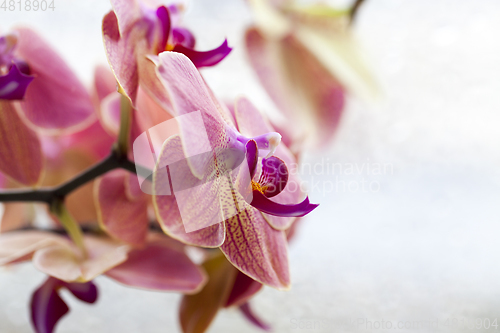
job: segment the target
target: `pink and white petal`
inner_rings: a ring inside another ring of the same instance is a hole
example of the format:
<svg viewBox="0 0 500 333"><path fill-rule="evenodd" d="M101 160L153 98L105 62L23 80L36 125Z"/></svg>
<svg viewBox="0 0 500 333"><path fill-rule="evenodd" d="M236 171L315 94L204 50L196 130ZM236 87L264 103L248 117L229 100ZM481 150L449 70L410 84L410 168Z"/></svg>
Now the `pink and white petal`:
<svg viewBox="0 0 500 333"><path fill-rule="evenodd" d="M143 195L131 201L127 195L125 183L128 181L128 175L126 171L122 170L115 170L98 179L95 184L95 189L96 193L95 197L98 214L98 221L102 228L112 237L134 245L141 245L145 242L149 225L147 210L147 197Z"/></svg>
<svg viewBox="0 0 500 333"><path fill-rule="evenodd" d="M218 223L196 231L190 232L186 232L184 223L189 223L189 215L187 220L183 222L176 198L170 191L171 183L169 175L165 166L173 162L185 160L185 157L180 140L178 136L174 136L166 141L158 160L157 168L153 175L153 201L157 218L165 233L175 239L189 245L207 247L219 247L224 241L225 230L223 222ZM203 219L203 215L199 208L192 214L201 213ZM193 215L193 220L197 217ZM206 216L201 223L206 220ZM158 166L164 166L160 169ZM192 222L196 224L196 220Z"/></svg>
<svg viewBox="0 0 500 333"><path fill-rule="evenodd" d="M231 147L237 144L237 138L234 130L221 113L219 107L214 101L213 96L197 69L189 59L182 54L168 51L159 55L158 75L171 97L176 116L185 115L199 111L202 118L200 122L195 122L199 119L195 116L178 118L184 150L187 156L196 156L209 151ZM205 158L201 157L199 163L194 163L190 158L188 162L194 175L201 179L205 171L205 167L213 157L207 154Z"/></svg>
<svg viewBox="0 0 500 333"><path fill-rule="evenodd" d="M99 103L107 96L113 92L117 92L117 86L116 79L111 71L108 66L100 65L95 67L94 76L94 87L96 96Z"/></svg>
<svg viewBox="0 0 500 333"><path fill-rule="evenodd" d="M117 92L113 92L108 95L101 101L100 108L100 119L105 129L108 133L114 137L117 137L118 135L120 123L121 101L122 95Z"/></svg>
<svg viewBox="0 0 500 333"><path fill-rule="evenodd" d="M19 41L16 48L16 54L28 63L31 73L35 78L28 88L21 105L25 115L29 122L39 128L50 131L64 129L73 130L77 127L84 127L86 121L90 121L94 113L94 107L90 96L85 87L61 57L33 30L26 28L19 28L15 30L19 35Z"/></svg>
<svg viewBox="0 0 500 333"><path fill-rule="evenodd" d="M22 184L34 186L38 184L41 177L44 164L41 148L41 144L37 134L24 123L18 114L15 105L7 101L0 101L0 171L5 175Z"/></svg>
<svg viewBox="0 0 500 333"><path fill-rule="evenodd" d="M252 137L275 131L274 129L248 99L241 98L236 101L235 116L240 132L244 135ZM302 201L305 196L301 189L301 181L296 169L297 163L293 155L284 144L280 144L277 148L274 155L283 160L289 169L288 182L284 190L280 193L271 200L281 204L296 204ZM289 228L295 219L295 217L282 217L264 214L266 220L270 223L272 227L278 230L285 230Z"/></svg>
<svg viewBox="0 0 500 333"><path fill-rule="evenodd" d="M317 59L292 36L288 36L280 41L266 39L258 30L251 28L246 32L246 41L247 51L252 65L261 82L270 96L283 113L287 117L296 124L301 124L300 130L293 126L295 132L288 131L287 135L295 139L302 138L310 139L313 143L323 145L329 142L337 128L344 105L344 90L339 83ZM287 129L291 126L282 126Z"/></svg>
<svg viewBox="0 0 500 333"><path fill-rule="evenodd" d="M13 232L5 233L0 235L0 265L11 263L20 259L29 260L34 252L43 248L56 245L63 246L69 246L67 240L63 237L46 232L36 231L11 231Z"/></svg>
<svg viewBox="0 0 500 333"><path fill-rule="evenodd" d="M172 115L163 109L147 92L140 86L138 92L136 108L137 106L137 122L140 128L144 130L148 130L157 125L168 120L172 119Z"/></svg>
<svg viewBox="0 0 500 333"><path fill-rule="evenodd" d="M84 240L85 246L88 252L88 257L83 257L79 250L72 245L57 245L41 249L35 252L33 259L33 263L36 268L44 273L66 282L87 282L102 274L112 268L124 262L127 258L127 254L130 250L130 246L105 238L86 236Z"/></svg>
<svg viewBox="0 0 500 333"><path fill-rule="evenodd" d="M141 39L141 31L138 29L129 29L121 33L118 26L117 18L114 12L110 11L103 19L102 25L103 39L106 53L108 61L118 83L120 90L129 97L133 105L135 102L139 81L139 77L136 58L136 48Z"/></svg>
<svg viewBox="0 0 500 333"><path fill-rule="evenodd" d="M157 56L146 56L147 53L145 49L140 49L138 52L137 62L138 68L140 74L139 79L140 85L145 92L156 102L163 111L173 115L174 113L172 102L169 94L156 74L156 68L158 60ZM144 42L141 46L144 47Z"/></svg>
<svg viewBox="0 0 500 333"><path fill-rule="evenodd" d="M142 14L140 4L137 0L111 0L112 7L117 18L118 25L121 32L125 32L131 29L136 22L142 18Z"/></svg>
<svg viewBox="0 0 500 333"><path fill-rule="evenodd" d="M290 288L290 278L288 262L287 244L285 232L273 229L267 222L259 211L250 207L243 212L226 221L226 238L224 243L220 248L230 262L241 271L255 280L261 283L283 291Z"/></svg>
<svg viewBox="0 0 500 333"><path fill-rule="evenodd" d="M88 153L92 158L101 159L109 155L114 142L115 138L106 132L101 123L97 118L94 122L84 129L75 133L63 137L59 137L56 139L65 143L65 149L74 149Z"/></svg>
<svg viewBox="0 0 500 333"><path fill-rule="evenodd" d="M115 280L126 285L143 289L161 291L177 291L185 293L197 293L206 283L207 277L203 270L193 263L185 253L181 244L172 239L163 236L162 238L147 243L146 247L129 252L127 261L116 267L108 271L106 275Z"/></svg>

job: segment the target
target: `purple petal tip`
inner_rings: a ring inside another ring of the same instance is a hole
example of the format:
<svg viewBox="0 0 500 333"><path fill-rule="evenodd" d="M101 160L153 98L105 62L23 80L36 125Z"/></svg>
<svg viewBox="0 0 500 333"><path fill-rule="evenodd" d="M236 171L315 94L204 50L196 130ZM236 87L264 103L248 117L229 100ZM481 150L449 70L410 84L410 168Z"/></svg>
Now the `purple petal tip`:
<svg viewBox="0 0 500 333"><path fill-rule="evenodd" d="M228 45L227 38L220 46L215 49L208 51L202 52L191 49L186 47L181 44L176 44L172 51L182 53L188 57L193 63L197 68L204 67L213 66L217 64L225 58L232 50Z"/></svg>
<svg viewBox="0 0 500 333"><path fill-rule="evenodd" d="M301 203L289 205L282 204L269 200L265 195L255 189L253 192L253 199L250 204L262 212L272 215L276 216L287 217L301 217L306 215L313 211L313 210L320 205L310 203L307 196Z"/></svg>

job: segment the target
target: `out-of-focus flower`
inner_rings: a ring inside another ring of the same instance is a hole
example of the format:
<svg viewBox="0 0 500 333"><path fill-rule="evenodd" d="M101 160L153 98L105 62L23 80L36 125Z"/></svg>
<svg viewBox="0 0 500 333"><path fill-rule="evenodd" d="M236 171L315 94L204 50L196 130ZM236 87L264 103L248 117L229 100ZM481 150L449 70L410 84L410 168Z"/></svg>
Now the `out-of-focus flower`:
<svg viewBox="0 0 500 333"><path fill-rule="evenodd" d="M69 308L59 294L59 290L64 288L70 291L75 297L84 302L89 303L93 303L97 300L98 294L97 287L91 281L84 283L69 283L56 279L52 277L48 277L46 281L33 293L31 300L31 320L36 333L52 333L58 321L69 312Z"/></svg>
<svg viewBox="0 0 500 333"><path fill-rule="evenodd" d="M250 62L265 89L286 118L280 129L288 134L293 140L292 151L296 151L306 144L317 147L328 143L334 134L339 123L345 100L345 89L350 90L365 96L374 96L376 92L376 85L360 54L349 27L349 11L339 11L325 5L299 6L292 1L249 0L255 14L256 25L246 31L246 47Z"/></svg>
<svg viewBox="0 0 500 333"><path fill-rule="evenodd" d="M172 98L174 108L179 117L180 136L173 136L164 143L157 166L168 166L170 161L186 160L186 156L195 156L202 148L201 131L181 116L200 110L212 152L189 162L184 174L174 176L184 182L189 182L195 178L201 179L215 173L222 175L231 168L223 166L232 162L215 155L226 149L246 155L248 164L245 172L236 174L234 181L238 190L232 190L230 185L217 188L209 183L204 184L195 190L178 193L174 196L161 194L162 189L169 184L168 174L158 169L153 177L154 201L157 217L166 233L184 243L205 247L219 247L233 265L257 281L279 289L286 289L290 285L285 231L297 216L303 216L318 206L310 204L307 199L298 205L289 205L300 200L303 195L297 182L293 188L280 184L271 184L283 191L265 192L264 188L272 183L252 179L258 176L255 172L259 157L274 155L278 157L270 160L279 161L280 166L295 159L285 146L279 145L280 137L250 103L243 98L237 102L233 116L219 104L190 60L182 54L165 52L159 55L158 74ZM246 185L253 185L254 199L260 202L246 202ZM262 202L270 206L262 212L258 210ZM184 210L188 215L180 213L178 204L185 204ZM264 166L261 175L266 179L268 171ZM277 194L274 200L267 199L267 195ZM225 181L225 177L219 177L219 185ZM194 226L196 231L185 232ZM214 224L214 216L221 221ZM278 182L284 178L277 177Z"/></svg>
<svg viewBox="0 0 500 333"><path fill-rule="evenodd" d="M225 41L217 48L210 51L202 52L194 50L195 40L190 31L177 25L178 17L181 11L181 6L170 5L168 7L161 5L159 1L131 0L112 0L113 10L104 17L102 26L104 42L108 60L119 84L120 92L128 96L135 107L139 84L147 91L164 110L171 110L170 100L156 77L155 70L154 57L164 51L173 51L186 54L198 67L212 66L218 63L228 55L231 50Z"/></svg>
<svg viewBox="0 0 500 333"><path fill-rule="evenodd" d="M42 147L39 137L39 133L50 134L56 134L72 132L85 127L92 121L94 110L90 97L85 88L61 58L51 48L48 44L32 30L25 28L18 28L11 33L0 38L0 142L0 171L16 182L25 185L35 186L40 183L44 165Z"/></svg>
<svg viewBox="0 0 500 333"><path fill-rule="evenodd" d="M65 237L42 231L14 231L0 235L0 265L12 264L32 259L35 267L42 272L59 280L69 283L75 282L84 283L92 280L102 274L128 286L151 290L168 291L178 291L186 293L193 293L199 291L206 282L206 274L188 258L184 251L184 245L164 235L150 234L144 247L138 248L104 237L85 235L84 242L87 253L83 253L71 242Z"/></svg>

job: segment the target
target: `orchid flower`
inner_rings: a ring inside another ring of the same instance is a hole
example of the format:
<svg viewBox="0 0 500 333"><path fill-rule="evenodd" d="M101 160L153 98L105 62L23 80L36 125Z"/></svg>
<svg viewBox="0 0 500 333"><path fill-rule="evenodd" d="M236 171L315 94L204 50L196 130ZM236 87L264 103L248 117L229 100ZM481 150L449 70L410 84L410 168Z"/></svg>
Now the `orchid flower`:
<svg viewBox="0 0 500 333"><path fill-rule="evenodd" d="M226 39L218 48L204 52L194 51L195 39L190 31L177 25L182 7L174 5L166 6L161 5L156 1L134 0L112 0L113 10L104 17L102 27L105 49L111 67L118 82L120 92L129 97L133 105L135 105L139 84L150 94L163 109L169 111L171 107L169 96L165 94L155 75L155 66L152 59L163 51L173 51L185 54L199 67L212 66L217 64L229 54L231 50L228 46Z"/></svg>
<svg viewBox="0 0 500 333"><path fill-rule="evenodd" d="M11 33L0 37L0 140L2 144L0 148L0 171L16 182L25 185L36 186L40 183L44 165L42 149L39 133L52 134L64 132L68 133L82 128L92 121L94 110L90 97L86 90L63 60L54 52L48 44L32 30L25 28L18 28Z"/></svg>
<svg viewBox="0 0 500 333"><path fill-rule="evenodd" d="M327 144L335 133L344 107L346 90L354 92L362 96L373 97L377 95L377 88L370 72L367 68L350 30L349 11L336 10L325 5L300 6L293 1L248 0L255 14L255 24L246 31L245 39L247 52L250 62L262 84L287 121L282 121L280 128L292 137L294 143L292 148L293 152L301 148L296 146L307 145L315 147Z"/></svg>
<svg viewBox="0 0 500 333"><path fill-rule="evenodd" d="M58 321L69 312L69 308L59 294L59 290L62 288L68 289L75 297L84 302L89 303L93 303L97 300L98 294L97 287L91 281L84 283L69 283L50 277L32 294L31 305L31 320L36 333L52 333Z"/></svg>
<svg viewBox="0 0 500 333"><path fill-rule="evenodd" d="M288 173L285 167L287 162L293 162L294 156L284 147L279 145L280 137L247 99L241 99L236 104L234 118L238 127L233 123L233 115L225 113L190 60L182 54L164 51L159 57L158 74L170 95L179 120L180 135L173 136L164 143L153 178L154 202L157 217L164 231L174 238L191 245L206 247L219 247L233 265L257 281L284 290L290 286L285 231L296 217L305 215L318 206L310 204L307 198L299 204L295 204L303 195L298 186L286 188ZM246 159L241 168L231 173L237 192L230 186L224 186L224 177L218 178L219 189L206 182L194 190L177 192L175 196L162 194L170 179L176 178L181 184L206 177L207 172L220 174L224 172L222 165L232 161L216 155L222 151L240 152ZM194 159L187 159L188 167L182 168L183 174L170 175L163 169L165 165L171 169L173 161L186 160L186 156L199 156ZM188 121L193 117L185 117L196 110L200 111L206 130L205 134ZM207 135L212 153L199 155L199 151L204 151L203 135ZM257 175L258 156L266 156L264 161L270 161L269 165L264 164L261 173ZM278 177L271 173L275 168L285 171ZM248 200L247 184L253 195L253 200ZM267 198L276 194L274 201ZM236 211L230 206L237 206Z"/></svg>

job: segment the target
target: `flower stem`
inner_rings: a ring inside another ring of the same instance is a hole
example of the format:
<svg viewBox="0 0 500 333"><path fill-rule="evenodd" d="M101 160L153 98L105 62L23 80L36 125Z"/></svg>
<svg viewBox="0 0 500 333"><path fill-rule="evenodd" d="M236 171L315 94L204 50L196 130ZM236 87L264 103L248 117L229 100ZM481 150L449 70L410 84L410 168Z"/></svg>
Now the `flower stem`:
<svg viewBox="0 0 500 333"><path fill-rule="evenodd" d="M81 250L84 257L87 257L87 252L83 240L83 233L78 224L71 214L70 214L62 200L55 200L51 206L50 210L58 219L67 232L70 237L80 250Z"/></svg>
<svg viewBox="0 0 500 333"><path fill-rule="evenodd" d="M128 151L129 149L130 131L132 119L132 107L129 99L124 95L122 94L120 104L120 125L117 143L117 152L123 156L127 156Z"/></svg>

